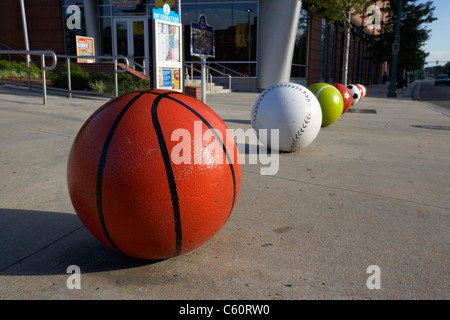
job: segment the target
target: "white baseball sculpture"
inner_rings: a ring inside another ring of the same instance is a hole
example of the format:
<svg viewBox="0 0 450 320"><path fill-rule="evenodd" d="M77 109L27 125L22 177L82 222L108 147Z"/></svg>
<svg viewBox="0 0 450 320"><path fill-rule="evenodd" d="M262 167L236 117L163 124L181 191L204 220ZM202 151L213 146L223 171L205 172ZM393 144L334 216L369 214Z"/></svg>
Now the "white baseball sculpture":
<svg viewBox="0 0 450 320"><path fill-rule="evenodd" d="M285 152L294 152L306 147L314 141L320 131L322 120L322 111L319 102L313 93L303 86L293 83L279 83L268 88L261 93L255 102L252 110L251 119L252 126L261 143L271 150ZM270 141L271 134L271 130L279 130L279 139L278 143ZM260 134L260 129L267 129L267 134Z"/></svg>

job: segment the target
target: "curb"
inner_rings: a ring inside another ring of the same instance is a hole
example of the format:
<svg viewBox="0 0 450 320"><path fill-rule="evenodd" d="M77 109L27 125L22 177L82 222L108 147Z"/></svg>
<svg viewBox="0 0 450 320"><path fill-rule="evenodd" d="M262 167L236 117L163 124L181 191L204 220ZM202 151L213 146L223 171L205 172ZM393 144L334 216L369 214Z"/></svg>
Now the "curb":
<svg viewBox="0 0 450 320"><path fill-rule="evenodd" d="M414 81L413 85L411 89L411 93L410 95L413 100L421 100L420 95L420 90L421 82L419 81Z"/></svg>

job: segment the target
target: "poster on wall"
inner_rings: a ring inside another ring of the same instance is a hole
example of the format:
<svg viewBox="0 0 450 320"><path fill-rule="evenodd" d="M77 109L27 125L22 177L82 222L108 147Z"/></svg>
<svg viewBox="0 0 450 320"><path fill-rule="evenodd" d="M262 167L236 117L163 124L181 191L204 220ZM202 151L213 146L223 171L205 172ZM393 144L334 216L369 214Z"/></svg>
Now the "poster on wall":
<svg viewBox="0 0 450 320"><path fill-rule="evenodd" d="M94 47L94 38L90 37L78 36L76 36L76 42L77 56L95 56ZM94 63L96 59L88 59L78 58L77 61L79 63Z"/></svg>
<svg viewBox="0 0 450 320"><path fill-rule="evenodd" d="M183 57L182 48L182 29L179 14L172 11L169 4L165 3L162 8L153 8L153 32L154 50L153 54L155 63L154 74L154 82L158 89L165 89L183 92L183 70L182 61Z"/></svg>
<svg viewBox="0 0 450 320"><path fill-rule="evenodd" d="M175 61L179 62L181 58L180 51L180 28L177 26L158 22L156 31L160 47L158 61Z"/></svg>
<svg viewBox="0 0 450 320"><path fill-rule="evenodd" d="M158 88L162 89L175 90L179 90L181 89L180 80L180 69L163 68L159 68L158 71Z"/></svg>

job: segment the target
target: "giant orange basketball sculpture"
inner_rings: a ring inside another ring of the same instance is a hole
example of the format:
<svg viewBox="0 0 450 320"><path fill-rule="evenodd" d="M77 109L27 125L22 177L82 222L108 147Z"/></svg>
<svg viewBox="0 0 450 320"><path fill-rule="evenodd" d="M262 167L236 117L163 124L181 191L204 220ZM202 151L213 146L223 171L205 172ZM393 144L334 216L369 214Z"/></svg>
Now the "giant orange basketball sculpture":
<svg viewBox="0 0 450 320"><path fill-rule="evenodd" d="M353 103L353 100L352 95L349 89L345 86L341 84L337 83L333 83L333 87L334 85L340 92L343 98L344 102L344 106L342 114L346 113L349 110Z"/></svg>
<svg viewBox="0 0 450 320"><path fill-rule="evenodd" d="M84 124L76 137L69 155L67 172L69 193L76 212L83 224L97 239L110 248L127 255L143 259L163 259L186 253L202 245L214 236L226 222L236 203L240 188L241 171L237 147L225 123L209 107L197 100L177 92L158 90L147 90L130 93L112 100L97 110Z"/></svg>

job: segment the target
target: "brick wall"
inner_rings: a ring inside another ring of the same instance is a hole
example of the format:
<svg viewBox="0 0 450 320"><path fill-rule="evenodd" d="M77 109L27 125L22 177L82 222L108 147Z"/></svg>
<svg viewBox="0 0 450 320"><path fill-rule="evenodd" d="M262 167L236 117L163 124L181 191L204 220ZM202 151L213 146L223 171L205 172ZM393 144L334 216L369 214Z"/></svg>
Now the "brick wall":
<svg viewBox="0 0 450 320"><path fill-rule="evenodd" d="M348 75L348 82L367 84L374 84L381 83L382 71L384 70L381 64L375 65L368 60L363 59L367 57L366 53L361 52L361 50L367 51L369 47L367 40L362 40L366 42L364 46L361 46L361 40L363 36L360 30L354 28L353 32L351 32L351 36L354 42L354 50L353 59L349 59L349 69L354 71ZM311 13L310 18L309 49L308 56L308 71L307 84L310 85L320 81L321 45L321 32L322 28L321 19L317 13ZM343 56L344 28L342 24L337 23L335 58L335 65L334 74L330 76L331 50L331 28L328 28L327 60L325 81L331 80L340 84L343 70L342 62Z"/></svg>
<svg viewBox="0 0 450 320"><path fill-rule="evenodd" d="M344 28L341 24L337 24L336 45L335 67L334 82L339 83L341 83L342 74L342 70L343 64L342 65L343 53L344 29Z"/></svg>
<svg viewBox="0 0 450 320"><path fill-rule="evenodd" d="M85 71L93 73L102 72L112 75L114 74L114 65L111 63L85 63L83 64L77 64ZM53 71L54 72L58 74L66 70L67 68L65 59L58 59L58 63L56 67ZM72 59L71 62L75 64L76 59Z"/></svg>
<svg viewBox="0 0 450 320"><path fill-rule="evenodd" d="M201 101L201 87L191 86L185 86L185 94L192 97L196 98L196 99Z"/></svg>
<svg viewBox="0 0 450 320"><path fill-rule="evenodd" d="M52 50L58 54L64 54L64 42L62 14L62 10L60 0L28 0L24 1L30 50ZM19 0L1 0L0 5L0 10L3 14L0 20L0 41L16 50L25 50L25 46L20 6Z"/></svg>
<svg viewBox="0 0 450 320"><path fill-rule="evenodd" d="M0 42L2 42L16 50L23 50L25 49L22 25L21 20L20 5L19 1L15 0L2 0L1 3L1 7L2 17L0 20Z"/></svg>
<svg viewBox="0 0 450 320"><path fill-rule="evenodd" d="M317 14L314 13L310 15L309 51L308 55L309 59L308 64L308 77L307 81L308 85L316 83L320 81L320 70L321 48L321 20Z"/></svg>

